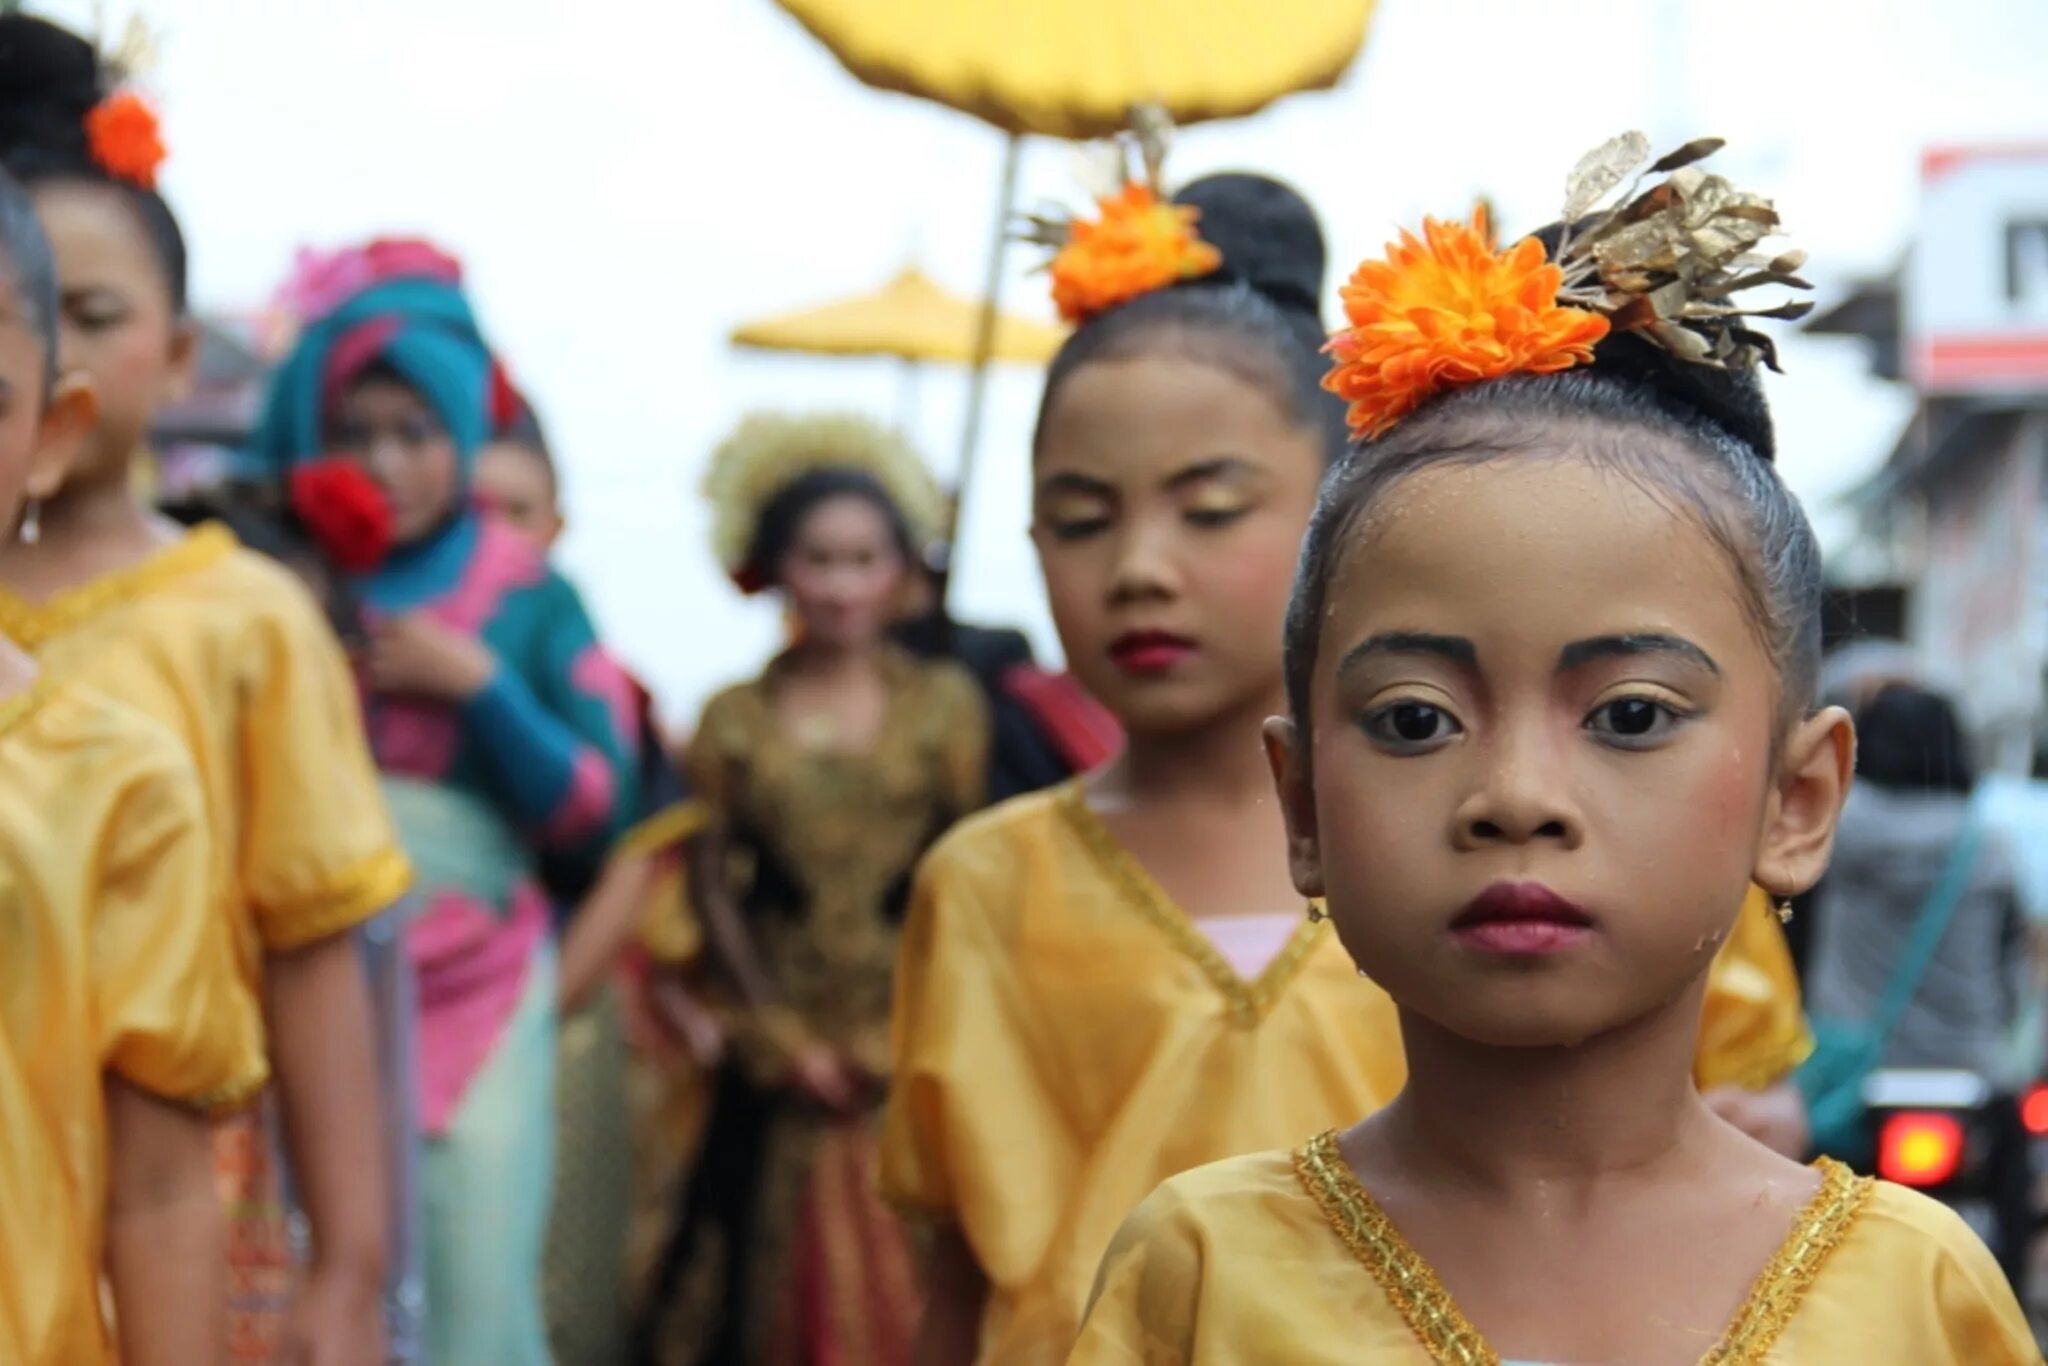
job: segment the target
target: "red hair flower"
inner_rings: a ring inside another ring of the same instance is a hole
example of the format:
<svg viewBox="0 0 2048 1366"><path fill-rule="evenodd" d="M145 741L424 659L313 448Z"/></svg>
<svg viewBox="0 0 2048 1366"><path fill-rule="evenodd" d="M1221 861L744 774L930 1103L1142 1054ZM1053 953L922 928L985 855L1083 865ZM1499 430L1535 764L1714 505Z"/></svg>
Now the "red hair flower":
<svg viewBox="0 0 2048 1366"><path fill-rule="evenodd" d="M351 575L372 572L386 561L393 547L394 523L392 510L380 487L355 463L336 456L300 464L290 473L289 494L292 510L337 567Z"/></svg>
<svg viewBox="0 0 2048 1366"><path fill-rule="evenodd" d="M155 190L157 172L166 155L157 114L147 101L132 91L120 90L109 95L87 113L84 121L92 160L108 175L147 190Z"/></svg>

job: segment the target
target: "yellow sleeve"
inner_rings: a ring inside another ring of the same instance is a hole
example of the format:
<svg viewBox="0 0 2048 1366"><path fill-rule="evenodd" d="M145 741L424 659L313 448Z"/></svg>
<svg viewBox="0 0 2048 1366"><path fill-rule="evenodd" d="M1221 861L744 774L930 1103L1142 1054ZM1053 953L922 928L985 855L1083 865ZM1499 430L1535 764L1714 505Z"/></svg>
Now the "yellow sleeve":
<svg viewBox="0 0 2048 1366"><path fill-rule="evenodd" d="M91 922L91 970L102 1067L138 1088L162 1098L208 1109L230 1105L257 1092L268 1078L259 1009L238 968L231 920L214 895L202 794L195 776L167 743L166 762L136 780L115 806L102 837L102 865Z"/></svg>
<svg viewBox="0 0 2048 1366"><path fill-rule="evenodd" d="M412 872L394 834L365 737L357 692L337 640L304 597L281 593L278 609L266 615L258 684L244 703L241 734L247 804L240 870L244 889L266 949L283 952L346 931L397 901L408 887Z"/></svg>
<svg viewBox="0 0 2048 1366"><path fill-rule="evenodd" d="M1205 1264L1203 1232L1170 1184L1148 1197L1120 1228L1102 1262L1079 1337L1067 1360L1069 1366L1187 1366L1193 1358L1193 1338L1200 1311Z"/></svg>
<svg viewBox="0 0 2048 1366"><path fill-rule="evenodd" d="M1953 1366L2041 1366L2044 1356L2011 1284L1987 1247L1958 1215L1945 1209L1949 1224L1934 1270L1931 1287L1940 1335L1950 1347Z"/></svg>
<svg viewBox="0 0 2048 1366"><path fill-rule="evenodd" d="M1759 1091L1787 1077L1811 1053L1812 1041L1803 1016L1800 988L1782 926L1762 888L1751 887L1730 936L1711 966L1695 1066L1695 1080L1702 1090L1729 1084Z"/></svg>
<svg viewBox="0 0 2048 1366"><path fill-rule="evenodd" d="M1083 1157L1033 1050L1035 1022L988 902L1009 875L999 856L972 847L981 833L971 829L940 846L917 874L900 946L892 1026L892 1090L884 1113L879 1166L884 1197L910 1214L956 1220L982 1267L996 1284L1020 1285L1030 1277L1064 1217Z"/></svg>

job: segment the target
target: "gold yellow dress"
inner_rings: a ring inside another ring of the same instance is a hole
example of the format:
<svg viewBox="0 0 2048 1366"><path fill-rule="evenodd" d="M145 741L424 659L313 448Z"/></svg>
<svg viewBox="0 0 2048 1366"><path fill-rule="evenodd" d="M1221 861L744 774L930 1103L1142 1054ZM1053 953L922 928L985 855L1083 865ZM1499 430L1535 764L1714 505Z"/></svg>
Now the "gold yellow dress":
<svg viewBox="0 0 2048 1366"><path fill-rule="evenodd" d="M411 868L395 839L363 732L357 690L334 635L312 599L284 569L246 549L221 525L197 528L139 564L33 604L0 588L0 628L56 678L82 680L165 725L184 742L199 774L210 831L216 901L230 926L242 980L260 1000L262 954L302 947L351 929L399 899L410 881ZM259 1110L233 1116L216 1134L223 1201L231 1213L231 1353L235 1363L266 1362L274 1348L292 1277L271 1134Z"/></svg>
<svg viewBox="0 0 2048 1366"><path fill-rule="evenodd" d="M1234 1158L1176 1177L1145 1202L1118 1234L1102 1268L1102 1284L1069 1362L1077 1366L1227 1366L1261 1360L1300 1366L1507 1366L1364 1190L1326 1134L1299 1149ZM2028 1366L2042 1361L2021 1308L1991 1255L1953 1212L1917 1192L1864 1178L1823 1159L1821 1189L1793 1220L1778 1254L1762 1269L1744 1306L1720 1331L1702 1366Z"/></svg>
<svg viewBox="0 0 2048 1366"><path fill-rule="evenodd" d="M980 1359L1005 1366L1063 1361L1103 1252L1123 1218L1165 1178L1225 1157L1284 1146L1375 1111L1406 1079L1395 1006L1380 988L1361 978L1328 925L1307 922L1256 980L1242 981L1194 923L1120 846L1073 785L1009 802L964 825L933 849L920 874L905 929L894 1023L894 1085L885 1118L880 1161L883 1193L904 1210L956 1222L991 1283ZM1701 1084L1765 1084L1785 1075L1809 1049L1783 933L1759 893L1714 967L1697 1070Z"/></svg>
<svg viewBox="0 0 2048 1366"><path fill-rule="evenodd" d="M0 1360L15 1366L95 1366L111 1357L99 1299L108 1167L103 1078L109 1074L165 1100L211 1109L259 1090L266 1077L257 1007L236 969L228 922L214 911L201 795L189 761L163 728L86 690L46 681L0 704Z"/></svg>

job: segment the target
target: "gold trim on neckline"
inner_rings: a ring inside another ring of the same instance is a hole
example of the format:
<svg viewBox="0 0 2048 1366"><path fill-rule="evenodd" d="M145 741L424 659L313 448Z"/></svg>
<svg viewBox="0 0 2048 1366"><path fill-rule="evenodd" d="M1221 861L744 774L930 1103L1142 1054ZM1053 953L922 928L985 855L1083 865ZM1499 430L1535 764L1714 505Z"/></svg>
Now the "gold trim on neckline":
<svg viewBox="0 0 2048 1366"><path fill-rule="evenodd" d="M231 531L220 523L205 523L136 563L60 591L41 603L32 603L0 585L0 630L31 652L104 612L133 599L167 581L212 565L239 545Z"/></svg>
<svg viewBox="0 0 2048 1366"><path fill-rule="evenodd" d="M1248 982L1232 966L1184 908L1177 903L1087 804L1085 780L1076 778L1061 786L1056 797L1057 809L1116 888L1123 900L1153 924L1180 953L1192 960L1224 1000L1236 1025L1254 1027L1269 1013L1328 932L1327 924L1304 919L1285 945L1256 978Z"/></svg>
<svg viewBox="0 0 2048 1366"><path fill-rule="evenodd" d="M1358 1180L1340 1150L1334 1130L1312 1140L1294 1155L1297 1177L1337 1235L1375 1280L1437 1366L1500 1366L1501 1359L1468 1320L1427 1262L1415 1251ZM1758 1277L1715 1348L1702 1358L1699 1366L1760 1366L1802 1303L1822 1265L1844 1237L1868 1199L1875 1183L1824 1157L1813 1165L1822 1177L1820 1189L1803 1207L1786 1237Z"/></svg>

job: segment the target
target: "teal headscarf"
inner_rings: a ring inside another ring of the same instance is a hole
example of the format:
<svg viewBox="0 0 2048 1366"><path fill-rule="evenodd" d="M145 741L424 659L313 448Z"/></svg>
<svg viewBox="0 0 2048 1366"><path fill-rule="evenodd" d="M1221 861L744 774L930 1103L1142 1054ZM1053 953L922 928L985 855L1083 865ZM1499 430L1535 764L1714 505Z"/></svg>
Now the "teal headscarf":
<svg viewBox="0 0 2048 1366"><path fill-rule="evenodd" d="M323 456L326 411L349 380L376 361L390 366L423 396L451 435L462 462L466 488L477 449L489 438L493 359L458 282L421 274L383 280L367 286L309 325L271 381L266 403L250 444L250 453L272 476L281 476L296 464Z"/></svg>

